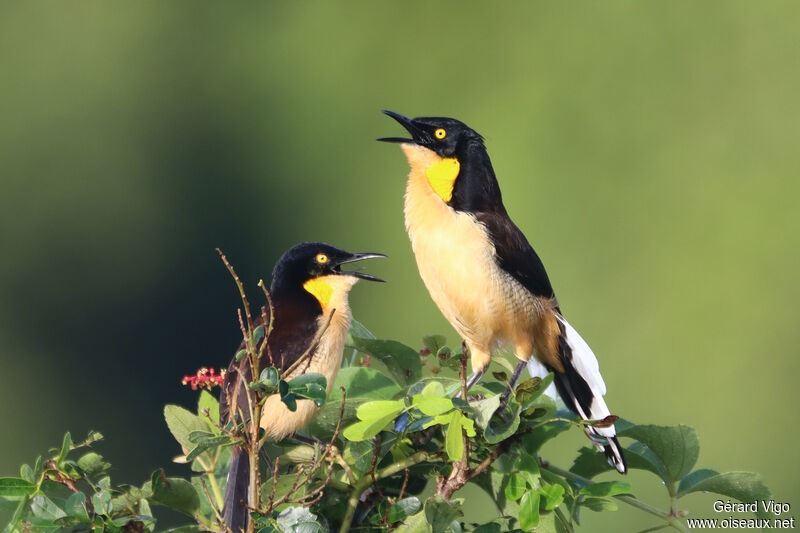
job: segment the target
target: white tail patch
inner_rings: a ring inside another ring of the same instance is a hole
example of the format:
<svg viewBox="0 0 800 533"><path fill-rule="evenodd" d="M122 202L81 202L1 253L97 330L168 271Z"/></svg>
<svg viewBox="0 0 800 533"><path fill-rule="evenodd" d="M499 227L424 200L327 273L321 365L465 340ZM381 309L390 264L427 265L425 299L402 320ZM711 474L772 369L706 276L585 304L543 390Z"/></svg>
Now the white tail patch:
<svg viewBox="0 0 800 533"><path fill-rule="evenodd" d="M580 375L588 384L593 394L593 399L589 413L585 413L577 401L574 402L580 415L584 418L597 420L603 419L611 414L603 398L606 393L606 386L600 373L598 360L591 349L585 341L578 333L563 317L556 315L557 320L564 326L567 341L572 351L572 364ZM615 428L613 426L606 428L590 428L591 432L607 437L616 435Z"/></svg>
<svg viewBox="0 0 800 533"><path fill-rule="evenodd" d="M538 377L543 379L545 377L551 372L534 357L530 357L527 363L528 370L531 377ZM555 384L551 383L543 393L555 400L557 395Z"/></svg>

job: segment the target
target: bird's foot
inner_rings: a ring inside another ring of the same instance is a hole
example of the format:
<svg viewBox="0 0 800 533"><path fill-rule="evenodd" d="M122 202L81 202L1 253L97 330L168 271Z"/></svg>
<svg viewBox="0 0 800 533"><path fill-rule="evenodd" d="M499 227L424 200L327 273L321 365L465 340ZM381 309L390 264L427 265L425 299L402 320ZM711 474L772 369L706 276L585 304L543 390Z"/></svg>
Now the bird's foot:
<svg viewBox="0 0 800 533"><path fill-rule="evenodd" d="M510 379L506 388L502 394L501 398L501 402L498 408L497 412L502 413L508 403L511 394L520 376L523 369L527 366L527 362L520 360L517 365Z"/></svg>

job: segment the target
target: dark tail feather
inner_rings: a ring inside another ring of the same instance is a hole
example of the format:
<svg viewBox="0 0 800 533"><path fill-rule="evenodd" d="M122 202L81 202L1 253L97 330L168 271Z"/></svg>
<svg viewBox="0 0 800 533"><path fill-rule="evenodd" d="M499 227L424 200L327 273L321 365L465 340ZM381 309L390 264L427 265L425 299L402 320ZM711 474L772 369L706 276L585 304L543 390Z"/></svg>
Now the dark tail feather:
<svg viewBox="0 0 800 533"><path fill-rule="evenodd" d="M565 373L555 372L555 381L556 389L568 408L583 419L601 419L608 415L608 410L602 397L596 397L587 382L574 367L571 361L565 361ZM605 453L609 464L622 474L627 473L627 464L621 447L617 438L612 430L596 428L588 425L585 429L587 435L597 448Z"/></svg>
<svg viewBox="0 0 800 533"><path fill-rule="evenodd" d="M223 513L223 518L229 529L235 533L246 531L249 515L246 505L248 501L249 469L249 457L240 446L232 446L232 457L228 476Z"/></svg>

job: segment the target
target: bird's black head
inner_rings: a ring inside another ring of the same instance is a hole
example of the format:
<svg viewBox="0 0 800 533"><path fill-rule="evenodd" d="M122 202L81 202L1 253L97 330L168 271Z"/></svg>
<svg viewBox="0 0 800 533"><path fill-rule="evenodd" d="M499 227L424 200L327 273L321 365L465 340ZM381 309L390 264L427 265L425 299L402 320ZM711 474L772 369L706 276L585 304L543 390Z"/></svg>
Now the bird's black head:
<svg viewBox="0 0 800 533"><path fill-rule="evenodd" d="M328 276L342 276L382 282L385 280L357 271L342 271L342 265L365 259L386 256L378 253L353 253L345 251L325 243L315 242L306 242L297 245L286 251L276 264L273 274L272 291L279 290L284 285L301 286L311 280Z"/></svg>
<svg viewBox="0 0 800 533"><path fill-rule="evenodd" d="M434 151L442 157L454 157L461 148L470 143L483 143L483 137L463 123L455 119L443 117L421 117L410 119L400 114L387 110L382 112L391 117L404 126L411 135L411 139L396 137L379 138L378 141L402 143L411 143L419 145Z"/></svg>

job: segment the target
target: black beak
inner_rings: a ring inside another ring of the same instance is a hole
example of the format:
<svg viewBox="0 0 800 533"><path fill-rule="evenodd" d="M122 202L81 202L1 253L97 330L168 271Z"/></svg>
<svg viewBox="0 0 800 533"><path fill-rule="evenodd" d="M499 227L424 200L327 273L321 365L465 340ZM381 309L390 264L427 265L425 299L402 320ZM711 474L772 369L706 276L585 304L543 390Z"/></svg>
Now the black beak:
<svg viewBox="0 0 800 533"><path fill-rule="evenodd" d="M335 267L336 272L347 275L370 281L385 282L383 279L357 271L340 271L340 265L371 258L384 258L388 256L378 253L354 253L349 256L339 260Z"/></svg>
<svg viewBox="0 0 800 533"><path fill-rule="evenodd" d="M412 138L389 137L376 139L379 141L397 143L407 143L424 144L430 140L428 134L422 129L417 126L412 119L410 119L398 113L386 110L382 110L383 113L393 118L399 123L411 134Z"/></svg>

